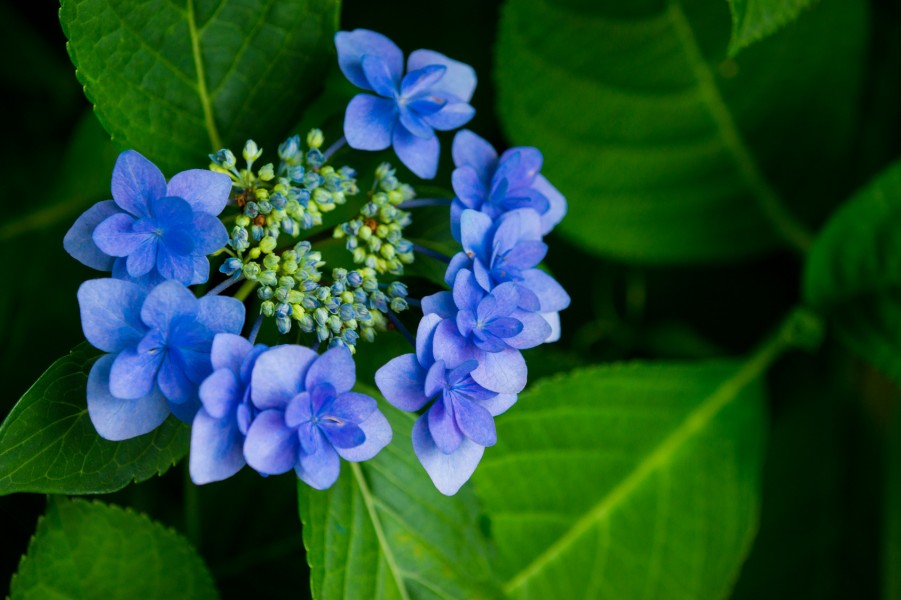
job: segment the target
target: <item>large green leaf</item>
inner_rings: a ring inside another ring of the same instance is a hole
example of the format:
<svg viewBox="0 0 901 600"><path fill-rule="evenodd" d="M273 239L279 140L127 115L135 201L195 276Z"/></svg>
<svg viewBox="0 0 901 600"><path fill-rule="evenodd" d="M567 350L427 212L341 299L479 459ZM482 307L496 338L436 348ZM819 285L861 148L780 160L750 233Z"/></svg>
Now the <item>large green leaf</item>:
<svg viewBox="0 0 901 600"><path fill-rule="evenodd" d="M498 420L498 445L488 450L473 479L491 525L492 536L497 545L497 571L506 581L504 588L511 598L717 598L727 593L756 531L761 466L765 434L764 395L758 377L773 357L760 353L744 365L728 361L693 363L653 363L594 367L543 380L521 395L516 407Z"/></svg>
<svg viewBox="0 0 901 600"><path fill-rule="evenodd" d="M25 394L0 426L0 495L16 492L34 492L64 494L102 493L121 489L133 481L141 481L165 471L188 452L189 428L171 416L162 426L151 433L121 442L112 442L100 438L89 419L86 403L86 387L88 372L98 353L85 342L53 364Z"/></svg>
<svg viewBox="0 0 901 600"><path fill-rule="evenodd" d="M303 527L303 537L311 567L313 596L318 599L389 598L407 599L418 598L470 599L495 597L499 595L492 586L488 568L486 542L480 529L474 499L467 488L453 497L445 497L436 490L413 453L410 434L414 419L387 406L384 411L394 429L394 439L376 458L361 464L342 464L342 472L336 485L321 493L299 482L299 504Z"/></svg>
<svg viewBox="0 0 901 600"><path fill-rule="evenodd" d="M810 7L816 0L730 0L732 15L732 37L730 43L730 53L734 54L743 48L773 33L797 18L803 10Z"/></svg>
<svg viewBox="0 0 901 600"><path fill-rule="evenodd" d="M804 299L826 314L832 330L839 339L864 359L897 382L901 384L901 235L901 163L896 163L858 193L832 217L816 240L809 254L804 275Z"/></svg>
<svg viewBox="0 0 901 600"><path fill-rule="evenodd" d="M729 26L728 5L721 0L648 0L641 2L595 1L508 0L502 14L497 51L498 107L507 136L514 144L539 146L545 156L544 174L568 197L570 210L559 231L588 250L606 256L644 263L679 264L736 260L765 252L783 241L803 249L809 238L790 213L820 213L836 194L836 182L854 130L865 46L867 7L861 0L826 0L788 28L743 52L737 59L725 61ZM785 198L800 199L805 206L784 206Z"/></svg>
<svg viewBox="0 0 901 600"><path fill-rule="evenodd" d="M218 598L217 593L207 569L196 552L182 536L150 520L145 516L115 506L92 502L53 498L11 584L11 599L84 598L163 600Z"/></svg>
<svg viewBox="0 0 901 600"><path fill-rule="evenodd" d="M94 103L98 116L118 144L141 151L167 172L206 165L208 153L226 144L242 144L248 136L269 143L288 133L305 103L317 89L333 55L332 37L337 25L339 0L293 0L287 3L270 0L63 0L60 17L71 57L89 100Z"/></svg>

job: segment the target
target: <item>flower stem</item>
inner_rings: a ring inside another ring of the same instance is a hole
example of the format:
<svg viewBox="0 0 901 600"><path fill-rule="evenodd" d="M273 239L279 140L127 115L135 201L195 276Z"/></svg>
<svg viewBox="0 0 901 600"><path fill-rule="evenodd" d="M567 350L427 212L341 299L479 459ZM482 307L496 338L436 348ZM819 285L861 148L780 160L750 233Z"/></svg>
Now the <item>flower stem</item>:
<svg viewBox="0 0 901 600"><path fill-rule="evenodd" d="M215 296L221 293L236 283L243 279L243 273L239 272L237 275L233 275L228 278L207 292L204 296Z"/></svg>
<svg viewBox="0 0 901 600"><path fill-rule="evenodd" d="M263 314L259 314L247 338L251 344L254 344L257 336L261 327L263 320Z"/></svg>
<svg viewBox="0 0 901 600"><path fill-rule="evenodd" d="M416 343L415 338L401 321L398 317L394 312L389 310L387 314L391 322L395 327L410 343L415 349Z"/></svg>
<svg viewBox="0 0 901 600"><path fill-rule="evenodd" d="M246 281L238 290L233 297L243 302L248 297L252 290L256 287L257 283L256 281Z"/></svg>
<svg viewBox="0 0 901 600"><path fill-rule="evenodd" d="M420 207L435 206L450 206L454 199L444 198L418 198L399 203L396 208L404 210Z"/></svg>
<svg viewBox="0 0 901 600"><path fill-rule="evenodd" d="M451 258L441 252L413 243L413 251L435 259L448 264L451 262Z"/></svg>
<svg viewBox="0 0 901 600"><path fill-rule="evenodd" d="M345 139L344 135L327 148L323 154L324 159L327 160L345 145L346 145L346 138Z"/></svg>

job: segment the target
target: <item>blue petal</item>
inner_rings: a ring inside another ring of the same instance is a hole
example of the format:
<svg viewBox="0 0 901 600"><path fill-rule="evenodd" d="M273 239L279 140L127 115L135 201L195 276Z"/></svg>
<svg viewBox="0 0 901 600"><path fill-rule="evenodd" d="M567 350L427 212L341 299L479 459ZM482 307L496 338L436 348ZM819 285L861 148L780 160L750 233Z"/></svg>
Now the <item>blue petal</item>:
<svg viewBox="0 0 901 600"><path fill-rule="evenodd" d="M466 103L462 102L448 102L441 110L433 114L424 116L425 121L433 128L440 131L447 131L455 129L469 122L474 116L476 111L473 107Z"/></svg>
<svg viewBox="0 0 901 600"><path fill-rule="evenodd" d="M393 134L393 145L398 157L414 174L423 179L432 179L436 175L440 151L440 145L438 139L434 135L428 139L424 139L412 134L403 127L395 127Z"/></svg>
<svg viewBox="0 0 901 600"><path fill-rule="evenodd" d="M454 192L461 203L467 208L475 210L480 210L485 202L488 192L484 181L473 167L465 165L454 170L452 174L452 185Z"/></svg>
<svg viewBox="0 0 901 600"><path fill-rule="evenodd" d="M489 322L485 330L497 337L502 339L513 338L520 335L524 330L524 324L519 319L511 317L497 317Z"/></svg>
<svg viewBox="0 0 901 600"><path fill-rule="evenodd" d="M452 286L458 272L463 269L467 269L472 270L472 259L462 251L454 255L451 259L446 270L444 278L445 282L448 286Z"/></svg>
<svg viewBox="0 0 901 600"><path fill-rule="evenodd" d="M465 252L486 264L490 263L489 235L494 223L488 215L474 210L463 210L460 221L461 243Z"/></svg>
<svg viewBox="0 0 901 600"><path fill-rule="evenodd" d="M287 426L284 421L282 412L277 410L265 410L258 415L251 424L248 430L243 449L246 462L259 473L266 475L280 474L291 470L297 461L299 446L296 430Z"/></svg>
<svg viewBox="0 0 901 600"><path fill-rule="evenodd" d="M105 355L94 364L89 375L87 385L87 405L90 418L99 435L107 440L120 441L148 433L163 423L170 412L165 399L157 388L146 396L136 400L124 400L112 396L109 390L109 377L112 364L115 359L115 355Z"/></svg>
<svg viewBox="0 0 901 600"><path fill-rule="evenodd" d="M244 387L240 384L234 371L223 368L213 371L201 384L199 388L199 396L205 411L210 417L217 419L234 418L234 413L244 394Z"/></svg>
<svg viewBox="0 0 901 600"><path fill-rule="evenodd" d="M510 187L514 189L530 186L540 171L543 163L543 157L540 151L533 147L516 147L507 150L501 155L495 177L505 177L510 183Z"/></svg>
<svg viewBox="0 0 901 600"><path fill-rule="evenodd" d="M495 417L503 413L515 404L518 398L517 394L498 394L490 398L479 401L479 404L487 410L492 417Z"/></svg>
<svg viewBox="0 0 901 600"><path fill-rule="evenodd" d="M189 204L195 213L200 212L213 216L219 215L227 204L232 185L231 179L224 174L202 169L192 169L176 174L168 183L166 195L181 198Z"/></svg>
<svg viewBox="0 0 901 600"><path fill-rule="evenodd" d="M477 357L479 365L472 373L473 379L483 387L492 391L503 394L517 394L524 389L527 379L527 366L519 350L509 349L494 353L479 353Z"/></svg>
<svg viewBox="0 0 901 600"><path fill-rule="evenodd" d="M86 338L94 347L107 352L118 352L126 348L136 346L148 330L140 318L141 305L144 301L145 291L138 285L130 282L114 279L99 279L83 282L77 293L83 330Z"/></svg>
<svg viewBox="0 0 901 600"><path fill-rule="evenodd" d="M234 298L226 296L204 296L198 300L197 321L214 332L236 334L240 332L244 324L245 316L245 309L243 303Z"/></svg>
<svg viewBox="0 0 901 600"><path fill-rule="evenodd" d="M453 296L451 292L443 291L422 298L422 308L424 315L433 314L441 318L452 318L458 310L454 302Z"/></svg>
<svg viewBox="0 0 901 600"><path fill-rule="evenodd" d="M167 281L160 284L151 290L143 304L141 311L141 318L149 327L159 329L163 331L168 331L173 320L180 316L195 316L199 300L182 284L175 281Z"/></svg>
<svg viewBox="0 0 901 600"><path fill-rule="evenodd" d="M440 53L430 50L420 49L411 53L407 62L407 71L412 72L433 65L443 65L447 70L442 78L431 86L429 90L455 96L466 102L471 99L477 83L477 79L475 71L472 67L461 62L451 59Z"/></svg>
<svg viewBox="0 0 901 600"><path fill-rule="evenodd" d="M420 410L428 401L428 397L424 394L425 372L414 354L404 354L393 359L379 369L375 375L375 382L382 395L394 406L402 410L411 412Z"/></svg>
<svg viewBox="0 0 901 600"><path fill-rule="evenodd" d="M429 398L433 398L444 390L447 381L445 377L446 371L446 366L444 362L440 360L431 365L425 377L424 387L425 395Z"/></svg>
<svg viewBox="0 0 901 600"><path fill-rule="evenodd" d="M416 343L416 356L419 363L425 369L435 361L432 351L435 331L442 318L436 314L424 314L417 328Z"/></svg>
<svg viewBox="0 0 901 600"><path fill-rule="evenodd" d="M295 469L299 478L315 489L321 490L328 489L338 478L340 471L340 458L334 448L328 443L323 443L317 448L317 452L310 454L302 453Z"/></svg>
<svg viewBox="0 0 901 600"><path fill-rule="evenodd" d="M458 397L454 402L454 410L456 422L460 430L465 436L481 446L493 446L497 440L495 424L491 414L482 406L474 402Z"/></svg>
<svg viewBox="0 0 901 600"><path fill-rule="evenodd" d="M398 116L398 109L395 101L366 94L358 94L349 103L346 110L344 124L344 132L346 140L351 147L356 149L374 151L386 149L391 145L392 135L396 128Z"/></svg>
<svg viewBox="0 0 901 600"><path fill-rule="evenodd" d="M95 245L102 252L110 256L123 257L130 255L140 246L154 240L158 237L152 233L134 231L133 227L136 221L131 215L121 212L117 212L98 224L94 230L92 238Z"/></svg>
<svg viewBox="0 0 901 600"><path fill-rule="evenodd" d="M119 207L137 217L145 217L150 215L149 208L149 202L166 195L166 181L161 171L151 162L135 151L127 150L119 155L114 168L111 185L113 199Z"/></svg>
<svg viewBox="0 0 901 600"><path fill-rule="evenodd" d="M484 452L484 448L465 438L456 451L450 454L444 454L437 447L429 432L427 418L424 414L414 425L412 432L412 440L415 453L436 487L442 494L450 496L456 493L464 483L468 481L478 464Z"/></svg>
<svg viewBox="0 0 901 600"><path fill-rule="evenodd" d="M295 428L303 424L310 422L313 416L312 410L310 393L305 391L298 394L293 397L288 404L285 410L285 422L287 426Z"/></svg>
<svg viewBox="0 0 901 600"><path fill-rule="evenodd" d="M455 451L463 441L464 437L457 424L453 412L453 404L442 399L434 403L427 413L429 431L433 441L439 450L446 455Z"/></svg>
<svg viewBox="0 0 901 600"><path fill-rule="evenodd" d="M380 411L376 410L364 421L358 425L365 435L365 441L361 444L352 448L335 448L338 454L347 461L358 462L367 460L373 457L392 440L392 431L389 423Z"/></svg>
<svg viewBox="0 0 901 600"><path fill-rule="evenodd" d="M99 270L106 271L112 270L114 258L101 251L93 240L93 233L96 227L110 216L122 213L113 200L107 200L95 204L85 212L81 214L66 234L63 241L64 249L74 258L86 266Z"/></svg>
<svg viewBox="0 0 901 600"><path fill-rule="evenodd" d="M539 174L531 186L549 201L549 207L547 211L541 215L541 233L546 234L550 232L556 224L560 222L567 211L567 204L564 197L544 176Z"/></svg>
<svg viewBox="0 0 901 600"><path fill-rule="evenodd" d="M400 74L392 71L386 62L381 57L370 55L363 56L361 63L364 74L369 84L369 89L386 98L393 99L397 93L400 82Z"/></svg>
<svg viewBox="0 0 901 600"><path fill-rule="evenodd" d="M346 77L356 86L367 90L371 89L362 68L362 59L364 55L377 56L385 62L391 72L395 74L398 80L403 70L403 53L391 40L379 33L363 29L357 29L351 32L341 31L335 34L335 43L338 55L339 67Z"/></svg>
<svg viewBox="0 0 901 600"><path fill-rule="evenodd" d="M191 398L181 403L174 403L170 400L167 401L169 409L174 416L183 422L189 425L192 423L201 406L199 399L196 395Z"/></svg>
<svg viewBox="0 0 901 600"><path fill-rule="evenodd" d="M133 349L125 349L117 356L111 368L109 380L110 392L118 398L133 400L144 397L153 391L163 357L162 353L139 352Z"/></svg>
<svg viewBox="0 0 901 600"><path fill-rule="evenodd" d="M340 425L334 424L325 421L319 423L320 430L333 448L352 448L360 445L365 442L365 434L356 424L350 423L344 423Z"/></svg>
<svg viewBox="0 0 901 600"><path fill-rule="evenodd" d="M210 255L224 247L228 241L229 237L226 229L222 222L216 217L202 212L194 212L191 230L195 238L195 242L196 248L193 254L204 255Z"/></svg>
<svg viewBox="0 0 901 600"><path fill-rule="evenodd" d="M497 166L498 155L491 144L470 130L465 129L458 132L455 136L452 147L452 154L455 166L459 168L465 166L471 167L476 173L478 178L486 184L490 181Z"/></svg>
<svg viewBox="0 0 901 600"><path fill-rule="evenodd" d="M204 283L209 279L210 265L209 261L206 256L192 256L193 262L193 275L191 279L191 285Z"/></svg>
<svg viewBox="0 0 901 600"><path fill-rule="evenodd" d="M315 384L328 383L333 386L337 394L342 394L351 390L355 383L355 363L352 355L348 349L342 346L337 346L330 349L320 356L308 369L305 380L306 389L312 389Z"/></svg>
<svg viewBox="0 0 901 600"><path fill-rule="evenodd" d="M456 276L453 287L453 296L455 304L459 310L469 310L476 313L477 308L482 300L486 295L484 291L477 282L472 272L468 270L460 270Z"/></svg>
<svg viewBox="0 0 901 600"><path fill-rule="evenodd" d="M233 416L227 419L217 419L201 409L194 418L191 431L189 470L192 481L198 485L226 479L238 472L245 464L243 453L244 437L238 429Z"/></svg>
<svg viewBox="0 0 901 600"><path fill-rule="evenodd" d="M307 370L318 355L309 348L293 345L285 345L272 348L262 353L258 358L252 372L251 397L254 405L261 409L276 408L284 409L295 395L304 390L303 383Z"/></svg>
<svg viewBox="0 0 901 600"><path fill-rule="evenodd" d="M482 353L458 333L456 324L450 318L441 321L435 331L433 348L435 359L444 361L448 365L455 366L472 359L478 360Z"/></svg>
<svg viewBox="0 0 901 600"><path fill-rule="evenodd" d="M126 268L129 276L133 278L139 278L149 274L157 267L158 258L159 240L158 236L152 235L148 235L144 243L139 245L130 253L126 259Z"/></svg>
<svg viewBox="0 0 901 600"><path fill-rule="evenodd" d="M430 139L435 137L433 128L425 121L423 117L418 114L408 106L400 105L398 114L401 125L412 135L422 139Z"/></svg>
<svg viewBox="0 0 901 600"><path fill-rule="evenodd" d="M570 303L570 297L559 283L552 277L548 274L538 269L530 269L522 272L523 280L520 285L526 287L533 292L538 298L542 312L556 312L564 309L568 307Z"/></svg>
<svg viewBox="0 0 901 600"><path fill-rule="evenodd" d="M175 360L175 352L169 351L167 358L160 366L158 376L158 385L163 393L171 403L180 404L199 397L198 393L199 385L193 382L186 371L183 361ZM208 363L200 376L204 378L211 372Z"/></svg>
<svg viewBox="0 0 901 600"><path fill-rule="evenodd" d="M560 323L559 312L546 312L544 313L539 313L548 323L551 329L551 333L545 341L545 343L550 343L558 341L561 336L561 327Z"/></svg>
<svg viewBox="0 0 901 600"><path fill-rule="evenodd" d="M237 375L241 373L245 358L250 354L254 347L249 341L242 336L230 333L218 333L213 340L211 351L211 364L214 369L226 369L231 371Z"/></svg>
<svg viewBox="0 0 901 600"><path fill-rule="evenodd" d="M541 235L540 218L537 212L531 209L517 209L504 214L499 218L497 227L492 244L495 253L506 253L522 242L541 242Z"/></svg>
<svg viewBox="0 0 901 600"><path fill-rule="evenodd" d="M488 296L479 304L478 311L478 315L481 320L486 321L493 317L508 316L516 309L519 299L519 295L516 284L507 282L496 286Z"/></svg>
<svg viewBox="0 0 901 600"><path fill-rule="evenodd" d="M179 282L185 285L191 285L193 281L195 272L194 265L194 257L190 255L181 255L173 253L165 246L161 244L157 246L156 261L156 266L160 273L165 279ZM134 254L129 257L129 271L131 274L131 260Z"/></svg>
<svg viewBox="0 0 901 600"><path fill-rule="evenodd" d="M400 90L402 96L406 98L412 98L418 95L426 93L437 81L444 77L447 69L444 65L430 65L421 69L411 71L402 79Z"/></svg>

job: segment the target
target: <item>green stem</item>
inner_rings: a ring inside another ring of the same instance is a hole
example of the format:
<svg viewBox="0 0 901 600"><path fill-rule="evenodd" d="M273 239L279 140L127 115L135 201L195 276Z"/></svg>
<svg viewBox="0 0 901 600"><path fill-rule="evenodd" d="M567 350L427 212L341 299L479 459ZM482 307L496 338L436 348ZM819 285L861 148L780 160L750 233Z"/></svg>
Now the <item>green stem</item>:
<svg viewBox="0 0 901 600"><path fill-rule="evenodd" d="M237 299L243 303L256 286L257 282L255 281L246 281L238 290L233 297Z"/></svg>

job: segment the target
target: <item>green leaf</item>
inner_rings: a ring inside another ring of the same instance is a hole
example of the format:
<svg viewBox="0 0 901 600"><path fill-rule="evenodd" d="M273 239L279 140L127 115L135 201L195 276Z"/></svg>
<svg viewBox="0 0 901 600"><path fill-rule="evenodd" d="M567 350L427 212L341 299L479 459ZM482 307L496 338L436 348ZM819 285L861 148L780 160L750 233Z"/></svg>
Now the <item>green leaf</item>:
<svg viewBox="0 0 901 600"><path fill-rule="evenodd" d="M727 593L756 531L760 477L765 431L764 394L758 378L775 355L766 349L742 365L729 361L635 364L594 367L543 380L522 394L516 406L498 420L498 445L488 450L473 479L491 525L492 536L497 545L497 571L506 581L504 589L511 598L717 598Z"/></svg>
<svg viewBox="0 0 901 600"><path fill-rule="evenodd" d="M0 495L16 492L35 492L55 494L82 494L111 492L122 488L134 481L142 481L165 471L188 452L189 428L171 416L164 424L151 433L121 442L112 442L100 438L90 420L86 404L86 387L88 372L98 352L84 343L53 364L23 396L0 426Z"/></svg>
<svg viewBox="0 0 901 600"><path fill-rule="evenodd" d="M816 0L729 0L732 14L732 37L730 41L729 50L730 55L735 55L742 49L774 33L798 17L802 11L811 7Z"/></svg>
<svg viewBox="0 0 901 600"><path fill-rule="evenodd" d="M207 569L196 552L182 536L142 515L112 505L53 497L11 584L11 599L84 598L163 600L218 598L217 593Z"/></svg>
<svg viewBox="0 0 901 600"><path fill-rule="evenodd" d="M311 569L311 582L314 598L458 598L463 599L492 598L498 596L490 581L485 540L480 530L473 496L467 488L453 497L445 497L436 490L413 453L410 432L414 418L389 407L381 400L381 405L393 428L394 440L373 459L360 464L344 462L338 482L327 491L320 492L298 482L300 515L303 523L303 536Z"/></svg>
<svg viewBox="0 0 901 600"><path fill-rule="evenodd" d="M207 154L225 145L241 145L249 136L268 144L289 133L288 128L296 121L305 102L312 97L333 57L333 37L337 24L339 0L293 0L287 3L268 0L63 0L60 17L71 57L89 100L94 103L98 117L119 145L139 150L169 174L188 167L203 167L208 161Z"/></svg>
<svg viewBox="0 0 901 600"><path fill-rule="evenodd" d="M653 264L682 264L733 261L764 253L783 243L805 248L810 238L794 217L816 217L836 194L836 180L848 154L856 120L866 36L867 5L859 0L825 0L801 20L733 60L726 60L729 17L727 3L717 0L623 3L616 0L552 2L548 0L508 0L502 13L497 50L498 109L507 136L513 144L538 146L545 155L544 172L569 200L569 213L558 230L589 251L618 259ZM784 206L784 198L801 199L803 205Z"/></svg>
<svg viewBox="0 0 901 600"><path fill-rule="evenodd" d="M812 247L806 263L804 277L804 298L809 303L826 314L828 324L835 335L854 352L895 381L901 384L901 237L897 234L901 226L901 163L895 163L837 211L823 229Z"/></svg>

